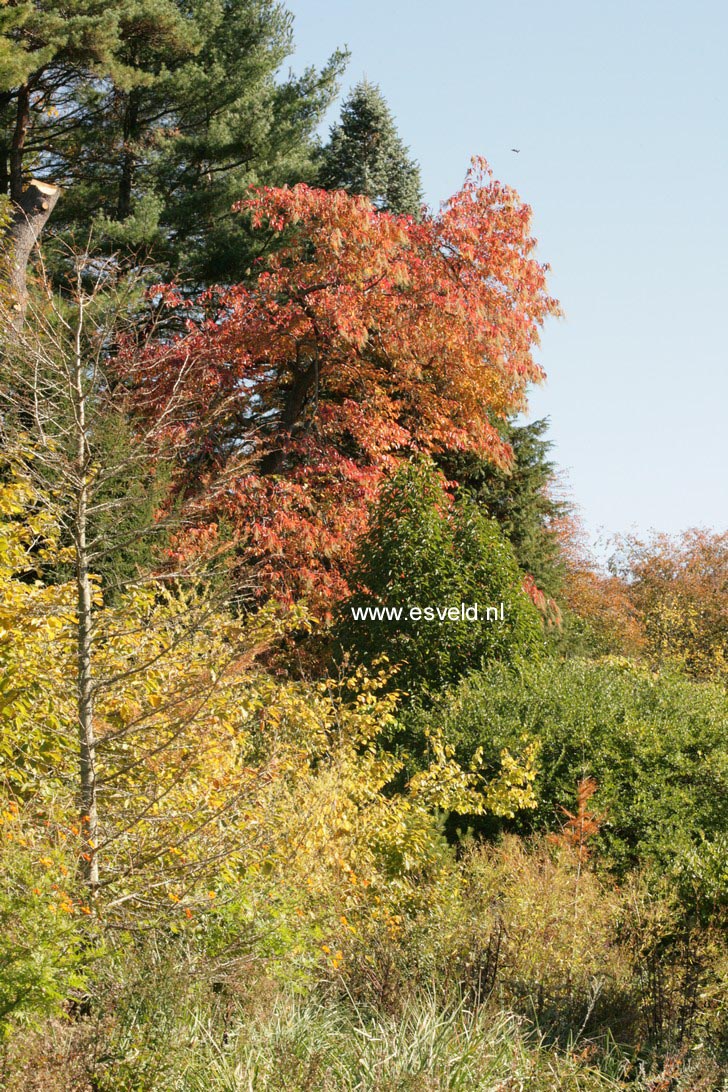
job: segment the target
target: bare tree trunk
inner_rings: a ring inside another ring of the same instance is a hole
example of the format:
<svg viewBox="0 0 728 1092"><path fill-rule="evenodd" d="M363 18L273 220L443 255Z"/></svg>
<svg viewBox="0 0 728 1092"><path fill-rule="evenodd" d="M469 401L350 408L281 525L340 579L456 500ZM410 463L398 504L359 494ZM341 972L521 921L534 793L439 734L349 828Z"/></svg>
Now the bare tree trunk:
<svg viewBox="0 0 728 1092"><path fill-rule="evenodd" d="M73 376L74 425L76 432L76 461L77 489L75 532L77 600L78 604L77 685L82 846L80 871L93 896L99 886L99 872L97 849L99 843L96 774L96 745L94 725L94 698L92 669L93 605L89 567L87 533L89 493L89 458L86 415L86 392L81 340L84 318L84 309L81 301L75 337Z"/></svg>
<svg viewBox="0 0 728 1092"><path fill-rule="evenodd" d="M9 168L10 144L6 136L0 136L0 194L7 195L10 191L10 175ZM13 98L13 93L9 91L0 92L0 114L6 111L12 102ZM3 119L0 118L0 127L5 128L3 124Z"/></svg>
<svg viewBox="0 0 728 1092"><path fill-rule="evenodd" d="M8 254L8 270L7 275L12 296L12 305L15 316L14 325L18 328L23 324L28 301L27 280L27 269L31 253L56 204L61 192L57 186L33 179L16 200L10 224L5 232Z"/></svg>
<svg viewBox="0 0 728 1092"><path fill-rule="evenodd" d="M23 158L26 140L30 125L30 87L27 83L18 88L17 99L16 120L11 144L10 159L10 197L15 202L20 202L23 190Z"/></svg>

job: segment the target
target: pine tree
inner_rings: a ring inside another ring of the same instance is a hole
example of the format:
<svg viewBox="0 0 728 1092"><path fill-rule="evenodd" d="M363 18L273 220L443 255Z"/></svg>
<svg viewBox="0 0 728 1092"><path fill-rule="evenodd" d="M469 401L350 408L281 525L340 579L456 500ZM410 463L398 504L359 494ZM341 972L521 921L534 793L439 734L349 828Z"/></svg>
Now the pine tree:
<svg viewBox="0 0 728 1092"><path fill-rule="evenodd" d="M280 66L293 49L290 14L272 0L200 0L191 8L199 45L176 66L161 70L152 82L128 90L109 85L97 108L104 122L82 137L66 158L65 169L72 179L79 206L70 210L70 220L82 223L95 213L103 233L116 246L147 249L165 272L206 282L228 282L244 278L253 257L247 223L230 210L252 184L278 185L313 178L314 131L333 98L346 55L337 52L321 70L309 69L301 77L277 78Z"/></svg>
<svg viewBox="0 0 728 1092"><path fill-rule="evenodd" d="M328 145L323 149L319 180L326 189L341 189L366 195L382 210L418 216L422 200L419 167L398 135L393 117L379 88L365 80L357 84L343 105L340 122L332 128Z"/></svg>
<svg viewBox="0 0 728 1092"><path fill-rule="evenodd" d="M313 177L313 132L334 96L346 55L337 52L323 68L281 81L276 74L292 48L291 15L275 0L119 0L89 3L42 0L41 5L14 6L0 13L0 188L17 202L32 174L63 188L63 196L52 222L83 246L91 226L116 249L150 254L167 276L170 271L218 281L243 277L252 257L245 224L229 210L251 184L280 184Z"/></svg>
<svg viewBox="0 0 728 1092"><path fill-rule="evenodd" d="M95 130L104 130L105 120L98 106L106 88L116 88L132 95L142 86L152 84L164 67L163 56L174 61L197 47L195 30L175 0L41 0L31 4L11 0L0 13L0 193L11 198L13 215L6 239L16 311L21 323L27 301L25 273L30 254L59 197L59 186L65 188L80 180L84 188L84 157L78 153ZM91 220L87 208L83 230L87 236ZM115 157L123 172L124 157L117 150ZM73 164L73 170L63 170L64 164Z"/></svg>
<svg viewBox="0 0 728 1092"><path fill-rule="evenodd" d="M196 34L174 0L42 0L35 4L10 2L0 16L0 190L18 202L30 171L49 172L64 137L91 125L90 113L96 98L91 89L99 90L110 83L128 90L153 80L163 50L174 62L180 53L194 48ZM146 53L155 59L148 65Z"/></svg>
<svg viewBox="0 0 728 1092"><path fill-rule="evenodd" d="M320 71L310 67L300 76L279 77L280 66L293 49L291 16L279 3L263 0L201 0L209 32L195 62L174 78L169 90L179 132L165 143L154 175L157 191L166 195L161 221L172 266L207 281L229 282L245 278L253 257L259 253L260 239L254 247L247 220L232 213L232 205L253 185L277 186L314 180L315 131L336 95L347 55L337 50Z"/></svg>

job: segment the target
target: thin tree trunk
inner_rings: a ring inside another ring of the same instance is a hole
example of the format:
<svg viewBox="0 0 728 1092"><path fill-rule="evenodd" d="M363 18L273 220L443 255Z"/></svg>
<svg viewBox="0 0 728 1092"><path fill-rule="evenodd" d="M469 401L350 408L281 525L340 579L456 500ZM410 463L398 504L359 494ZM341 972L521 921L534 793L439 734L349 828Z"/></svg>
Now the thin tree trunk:
<svg viewBox="0 0 728 1092"><path fill-rule="evenodd" d="M80 872L93 897L98 887L99 873L97 849L99 840L98 825L96 771L96 746L94 724L94 699L92 665L93 615L92 589L88 561L87 528L89 492L89 458L86 419L86 398L81 340L84 318L83 303L80 302L75 342L73 388L75 425L77 436L76 465L77 484L76 539L76 576L78 609L77 688L81 813L81 851Z"/></svg>
<svg viewBox="0 0 728 1092"><path fill-rule="evenodd" d="M10 146L5 135L0 140L0 194L8 195L10 187L9 158ZM12 102L13 94L11 91L0 92L0 113L6 111Z"/></svg>
<svg viewBox="0 0 728 1092"><path fill-rule="evenodd" d="M16 121L11 144L10 159L10 197L16 203L20 202L23 190L23 158L25 144L30 124L30 88L29 84L23 84L18 91L17 99Z"/></svg>

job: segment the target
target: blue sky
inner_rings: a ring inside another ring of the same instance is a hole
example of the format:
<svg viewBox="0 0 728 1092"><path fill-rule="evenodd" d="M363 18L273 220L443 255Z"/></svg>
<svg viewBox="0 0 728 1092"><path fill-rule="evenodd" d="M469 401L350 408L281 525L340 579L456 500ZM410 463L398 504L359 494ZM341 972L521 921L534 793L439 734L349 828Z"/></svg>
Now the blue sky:
<svg viewBox="0 0 728 1092"><path fill-rule="evenodd" d="M547 326L539 356L550 378L531 398L532 415L549 415L556 456L592 535L654 528L673 532L689 526L728 527L728 353L724 331L728 308L728 177L727 70L728 8L717 2L597 2L569 0L480 3L475 0L369 0L365 3L286 0L295 18L294 70L321 62L338 46L347 45L352 54L343 90L363 77L379 84L421 169L427 202L436 205L459 187L472 154L485 154L498 178L514 186L532 206L540 256L552 266L551 290L561 301L566 317Z"/></svg>

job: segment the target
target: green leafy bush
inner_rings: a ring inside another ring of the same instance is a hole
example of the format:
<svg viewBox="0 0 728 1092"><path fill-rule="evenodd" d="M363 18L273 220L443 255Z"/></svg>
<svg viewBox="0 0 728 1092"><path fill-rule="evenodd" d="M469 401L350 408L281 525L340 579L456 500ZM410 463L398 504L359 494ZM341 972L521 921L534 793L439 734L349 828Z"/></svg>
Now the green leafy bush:
<svg viewBox="0 0 728 1092"><path fill-rule="evenodd" d="M345 648L370 661L384 654L397 668L396 683L411 692L433 690L452 682L484 661L510 660L518 654L536 654L544 642L539 614L523 589L521 574L512 548L495 522L484 515L476 503L466 498L453 503L445 488L443 478L430 462L413 462L398 472L384 489L373 513L370 531L361 545L353 583L359 590L346 604L337 635ZM457 608L464 606L479 605L479 620L409 618L409 608ZM356 620L351 611L367 608L403 608L400 620ZM486 607L501 608L503 620L485 620Z"/></svg>
<svg viewBox="0 0 728 1092"><path fill-rule="evenodd" d="M39 1023L44 1017L57 1012L72 993L84 984L80 971L82 933L78 921L88 909L75 891L72 856L46 836L43 823L29 816L12 801L7 799L0 804L0 1039L7 1037L15 1025Z"/></svg>
<svg viewBox="0 0 728 1092"><path fill-rule="evenodd" d="M608 864L620 871L650 862L659 870L676 870L689 852L705 838L714 839L728 828L728 695L718 686L694 683L678 675L657 674L624 660L564 661L547 659L510 665L493 664L462 681L458 687L442 695L432 709L409 712L397 742L415 756L425 750L427 730L435 723L460 760L466 762L482 746L485 766L495 762L502 749L526 737L538 741L540 772L536 786L540 806L524 820L531 826L558 830L564 818L562 808L571 808L578 780L589 775L598 782L593 809L603 815L597 845Z"/></svg>

